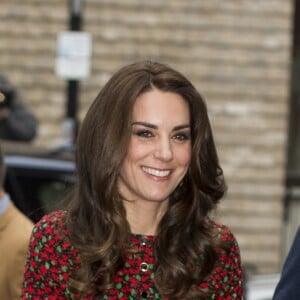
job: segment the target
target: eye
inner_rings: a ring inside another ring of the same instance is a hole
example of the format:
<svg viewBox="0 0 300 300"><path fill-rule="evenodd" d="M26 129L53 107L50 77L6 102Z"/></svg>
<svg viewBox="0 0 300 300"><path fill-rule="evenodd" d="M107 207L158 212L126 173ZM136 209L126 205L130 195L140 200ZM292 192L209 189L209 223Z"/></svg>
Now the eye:
<svg viewBox="0 0 300 300"><path fill-rule="evenodd" d="M138 130L134 132L134 134L140 137L147 138L149 138L153 136L152 132L149 130Z"/></svg>
<svg viewBox="0 0 300 300"><path fill-rule="evenodd" d="M184 141L190 140L190 134L188 133L176 133L173 137L173 139L183 142Z"/></svg>

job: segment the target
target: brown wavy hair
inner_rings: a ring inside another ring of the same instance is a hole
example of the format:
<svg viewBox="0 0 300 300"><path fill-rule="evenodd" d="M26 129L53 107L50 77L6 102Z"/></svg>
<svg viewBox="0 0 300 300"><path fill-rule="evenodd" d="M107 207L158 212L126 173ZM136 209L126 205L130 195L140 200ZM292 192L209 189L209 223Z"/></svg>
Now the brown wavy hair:
<svg viewBox="0 0 300 300"><path fill-rule="evenodd" d="M147 61L127 65L112 76L93 102L83 122L78 136L76 160L79 180L67 214L67 223L72 243L79 251L82 264L79 272L69 282L69 288L73 291L84 293L91 290L99 295L112 286L114 276L118 269L122 267L124 254L131 250L127 247L130 236L130 230L122 200L118 192L117 185L120 168L128 147L131 131L131 123L133 107L138 96L154 88L179 94L189 103L192 138L192 156L188 171L181 185L170 195L168 208L159 225L155 245L155 255L157 262L155 273L155 283L160 293L173 299L189 299L195 296L193 286L205 279L212 271L217 257L216 248L219 242L214 240L207 217L222 197L226 189L222 170L219 163L205 102L191 82L178 72L163 64ZM200 270L191 272L199 258L200 252L203 259ZM198 290L197 298L207 295L210 291Z"/></svg>

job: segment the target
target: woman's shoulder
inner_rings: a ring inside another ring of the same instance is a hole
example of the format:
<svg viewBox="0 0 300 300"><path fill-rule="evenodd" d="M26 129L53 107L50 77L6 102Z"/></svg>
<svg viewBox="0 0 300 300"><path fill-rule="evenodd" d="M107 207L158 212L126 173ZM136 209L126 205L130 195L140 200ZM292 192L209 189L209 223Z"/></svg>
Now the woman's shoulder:
<svg viewBox="0 0 300 300"><path fill-rule="evenodd" d="M218 254L218 261L216 266L221 265L229 270L234 266L235 272L239 273L239 277L241 274L241 263L240 250L239 245L235 236L232 232L229 226L223 224L217 221L209 220L212 231L212 235L215 240L216 244L216 251Z"/></svg>
<svg viewBox="0 0 300 300"><path fill-rule="evenodd" d="M77 256L77 251L72 244L69 236L69 232L66 225L66 219L67 211L54 211L50 213L43 216L35 225L33 229L32 234L30 241L30 246L35 249L46 249L46 252L52 252L48 249L54 249L58 255L66 254L65 255Z"/></svg>
<svg viewBox="0 0 300 300"><path fill-rule="evenodd" d="M63 240L69 242L69 235L68 230L66 224L66 216L67 212L65 211L53 211L43 216L34 226L32 233L32 237L38 238L39 237L43 237L43 241L48 240L56 241Z"/></svg>
<svg viewBox="0 0 300 300"><path fill-rule="evenodd" d="M234 234L229 226L222 223L211 219L207 219L207 224L210 229L211 234L217 245L223 245L223 250L227 249L227 254L229 250L230 255L237 256L240 260L240 248L237 240L235 234ZM216 250L219 251L219 249ZM218 246L216 247L219 248Z"/></svg>
<svg viewBox="0 0 300 300"><path fill-rule="evenodd" d="M207 281L202 284L202 287L209 287L215 291L216 299L242 299L243 293L243 278L239 246L234 235L229 227L219 222L209 219L207 222L207 226L211 229L212 235L216 242L217 259L213 270Z"/></svg>
<svg viewBox="0 0 300 300"><path fill-rule="evenodd" d="M65 220L66 219L67 211L65 210L54 210L56 211L48 212L50 213L44 215L38 222L41 222L46 221L51 223L54 222L61 222Z"/></svg>
<svg viewBox="0 0 300 300"><path fill-rule="evenodd" d="M41 299L39 295L43 295L43 299L68 299L67 281L72 274L77 271L80 265L80 258L77 251L73 246L68 235L66 227L66 212L60 211L55 211L43 216L35 225L30 239L24 275L23 295L36 295L35 299ZM54 297L54 295L66 295L63 297Z"/></svg>
<svg viewBox="0 0 300 300"><path fill-rule="evenodd" d="M210 229L211 229L212 235L215 239L217 239L225 241L232 241L236 242L236 239L230 227L218 221L213 220L211 219L207 219L207 224Z"/></svg>
<svg viewBox="0 0 300 300"><path fill-rule="evenodd" d="M53 230L58 229L58 228L63 230L66 229L66 216L67 212L65 211L59 210L61 211L54 211L49 213L45 215L35 224L35 228L39 227L40 228L47 228L51 229L52 228Z"/></svg>

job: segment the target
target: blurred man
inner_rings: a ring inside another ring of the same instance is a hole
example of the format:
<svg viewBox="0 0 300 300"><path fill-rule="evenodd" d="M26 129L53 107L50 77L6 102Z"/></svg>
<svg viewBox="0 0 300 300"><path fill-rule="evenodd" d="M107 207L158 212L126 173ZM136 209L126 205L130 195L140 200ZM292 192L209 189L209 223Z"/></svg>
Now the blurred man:
<svg viewBox="0 0 300 300"><path fill-rule="evenodd" d="M0 75L0 139L14 141L24 141L28 142L33 140L36 135L37 127L37 121L33 114L29 112L21 101L17 92L7 79L2 75Z"/></svg>
<svg viewBox="0 0 300 300"><path fill-rule="evenodd" d="M273 300L300 300L300 227L299 227L293 243L286 260L283 268L280 280L276 288L274 295Z"/></svg>
<svg viewBox="0 0 300 300"><path fill-rule="evenodd" d="M24 271L24 267L28 244L33 225L31 221L17 209L11 201L8 194L6 194L3 186L5 175L5 168L3 160L3 155L0 147L0 256L1 260L0 267L0 300L11 300L20 299Z"/></svg>

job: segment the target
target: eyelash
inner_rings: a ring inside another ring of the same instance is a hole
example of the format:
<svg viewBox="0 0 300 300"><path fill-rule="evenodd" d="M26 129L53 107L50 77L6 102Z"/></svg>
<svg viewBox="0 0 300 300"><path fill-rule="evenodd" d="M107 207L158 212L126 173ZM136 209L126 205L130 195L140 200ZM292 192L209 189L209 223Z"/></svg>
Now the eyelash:
<svg viewBox="0 0 300 300"><path fill-rule="evenodd" d="M152 132L148 130L139 130L135 132L134 133L134 134L140 137L148 138L153 136Z"/></svg>
<svg viewBox="0 0 300 300"><path fill-rule="evenodd" d="M153 133L151 131L147 130L139 130L133 133L139 137L146 138L148 138L153 137ZM179 141L183 141L190 140L190 135L186 133L179 133L181 132L177 133L171 138L174 139L175 139Z"/></svg>
<svg viewBox="0 0 300 300"><path fill-rule="evenodd" d="M186 133L178 133L175 135L175 139L180 140L178 141L183 141L190 140L190 135Z"/></svg>

